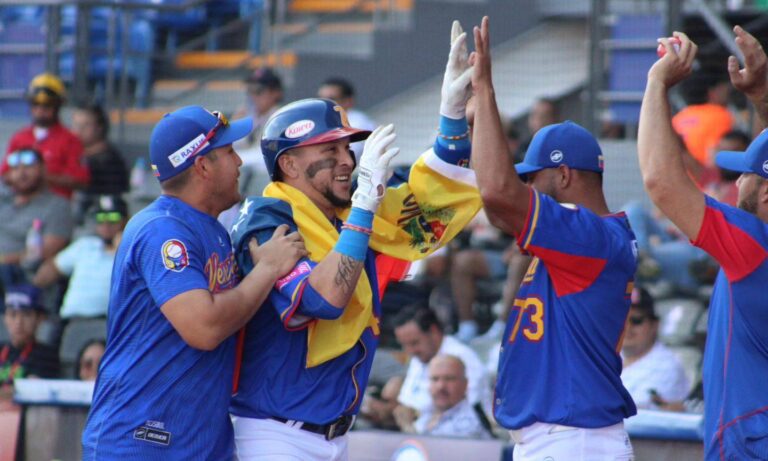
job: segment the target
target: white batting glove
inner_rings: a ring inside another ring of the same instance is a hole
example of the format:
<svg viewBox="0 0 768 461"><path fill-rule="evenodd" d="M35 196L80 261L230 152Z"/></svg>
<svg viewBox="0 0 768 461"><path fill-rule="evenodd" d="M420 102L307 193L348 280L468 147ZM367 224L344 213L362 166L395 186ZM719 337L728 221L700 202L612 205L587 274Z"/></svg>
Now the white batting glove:
<svg viewBox="0 0 768 461"><path fill-rule="evenodd" d="M452 25L451 38L451 47L442 84L440 114L452 119L461 119L465 117L466 111L466 105L471 95L471 67L468 61L468 54L466 41L467 35L462 28L458 20L454 20Z"/></svg>
<svg viewBox="0 0 768 461"><path fill-rule="evenodd" d="M396 136L393 123L388 125L377 127L367 139L359 162L358 181L358 186L352 197L352 206L367 210L375 213L377 210L386 188L386 178L389 163L393 157L399 153L399 148L389 148Z"/></svg>

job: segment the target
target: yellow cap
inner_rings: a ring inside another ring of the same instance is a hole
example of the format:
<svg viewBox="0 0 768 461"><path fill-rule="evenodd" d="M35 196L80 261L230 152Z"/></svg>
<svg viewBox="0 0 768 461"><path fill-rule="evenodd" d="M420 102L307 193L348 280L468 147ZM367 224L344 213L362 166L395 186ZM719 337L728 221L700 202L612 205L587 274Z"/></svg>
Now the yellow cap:
<svg viewBox="0 0 768 461"><path fill-rule="evenodd" d="M36 76L30 81L27 97L32 103L58 105L62 103L66 96L66 90L62 81L56 76L50 73L44 73Z"/></svg>

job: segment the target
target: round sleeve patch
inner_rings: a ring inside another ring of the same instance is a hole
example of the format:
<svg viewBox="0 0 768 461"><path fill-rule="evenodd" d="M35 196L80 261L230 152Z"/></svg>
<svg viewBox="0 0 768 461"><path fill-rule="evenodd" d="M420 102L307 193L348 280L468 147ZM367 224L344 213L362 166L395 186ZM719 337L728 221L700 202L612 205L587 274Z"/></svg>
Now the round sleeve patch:
<svg viewBox="0 0 768 461"><path fill-rule="evenodd" d="M169 239L163 243L161 253L164 265L169 270L180 272L189 265L189 258L187 249L184 243L176 239Z"/></svg>

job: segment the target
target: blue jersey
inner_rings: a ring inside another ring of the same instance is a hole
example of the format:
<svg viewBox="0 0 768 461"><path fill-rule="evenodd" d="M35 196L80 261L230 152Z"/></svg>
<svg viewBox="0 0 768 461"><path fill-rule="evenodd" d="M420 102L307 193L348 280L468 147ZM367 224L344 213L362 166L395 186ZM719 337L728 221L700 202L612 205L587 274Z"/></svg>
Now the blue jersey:
<svg viewBox="0 0 768 461"><path fill-rule="evenodd" d="M126 228L115 259L110 297L106 351L101 363L90 414L82 437L84 460L222 460L231 458L233 451L233 435L228 412L234 362L234 339L228 339L212 351L201 351L188 346L160 310L161 306L174 297L191 290L202 289L217 292L234 286L238 279L229 233L213 218L174 198L162 196L130 220Z"/></svg>
<svg viewBox="0 0 768 461"><path fill-rule="evenodd" d="M767 460L768 456L768 300L766 296L766 282L768 278L768 226L753 214L718 202L707 196L705 216L695 244L713 256L721 265L710 303L703 373L705 412L705 460Z"/></svg>
<svg viewBox="0 0 768 461"><path fill-rule="evenodd" d="M302 258L291 272L278 281L265 303L246 327L237 390L232 400L231 411L233 415L255 418L277 417L324 425L343 415L357 414L365 390L378 338L369 328L365 329L356 346L339 356L320 365L310 368L306 368L307 338L306 325L314 319L336 319L344 310L328 303L309 285L308 278L317 263ZM269 239L278 225L287 223L293 232L297 230L290 205L286 202L273 198L249 197L245 203L252 202L248 214L232 231L238 263L245 274L253 268L247 243L253 235L261 244ZM373 312L376 317L381 316L376 269L376 253L369 249L364 265L373 293Z"/></svg>
<svg viewBox="0 0 768 461"><path fill-rule="evenodd" d="M586 208L560 204L551 198L532 189L530 208L524 229L517 238L520 247L534 256L511 309L500 356L494 411L496 418L504 428L517 429L539 422L586 428L598 428L615 424L636 413L635 405L620 379L622 364L619 352L630 301L629 296L636 267L635 238L624 215L598 216Z"/></svg>

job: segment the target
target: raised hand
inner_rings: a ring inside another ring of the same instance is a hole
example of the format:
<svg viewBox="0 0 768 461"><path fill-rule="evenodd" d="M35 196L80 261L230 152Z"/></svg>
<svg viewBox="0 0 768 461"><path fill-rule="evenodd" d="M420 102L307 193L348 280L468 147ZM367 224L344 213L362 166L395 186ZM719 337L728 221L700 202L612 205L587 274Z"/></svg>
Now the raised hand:
<svg viewBox="0 0 768 461"><path fill-rule="evenodd" d="M693 65L698 49L697 45L688 38L686 34L679 32L674 32L672 35L680 40L679 52L675 48L667 37L658 39L666 50L666 54L655 63L648 72L648 81L657 81L663 84L666 88L670 88L686 78L691 74Z"/></svg>
<svg viewBox="0 0 768 461"><path fill-rule="evenodd" d="M743 93L751 99L758 100L768 97L768 59L765 52L760 44L755 37L750 34L741 27L737 25L733 29L736 36L735 42L744 56L745 65L743 69L739 69L739 62L735 56L728 57L728 71L731 82L735 88Z"/></svg>
<svg viewBox="0 0 768 461"><path fill-rule="evenodd" d="M466 41L467 35L462 28L458 20L454 20L452 25L451 38L451 46L444 76L441 93L441 99L440 114L452 119L462 119L465 115L467 102L471 95L470 78L471 72Z"/></svg>
<svg viewBox="0 0 768 461"><path fill-rule="evenodd" d="M492 87L492 77L490 48L489 25L489 20L486 15L482 20L480 28L474 27L473 31L475 44L475 50L470 58L470 61L473 67L471 78L472 85L475 91Z"/></svg>
<svg viewBox="0 0 768 461"><path fill-rule="evenodd" d="M375 213L384 194L388 166L392 158L399 153L399 148L390 147L396 138L394 124L390 125L377 127L366 141L359 163L358 186L352 197L352 206Z"/></svg>
<svg viewBox="0 0 768 461"><path fill-rule="evenodd" d="M272 268L278 277L282 276L289 272L295 266L299 259L308 255L302 238L298 232L294 232L288 233L289 228L286 224L282 224L275 229L271 238L262 245L259 245L256 239L252 238L249 242L249 249L254 266L259 265L266 265Z"/></svg>

